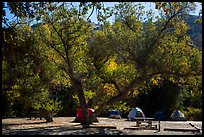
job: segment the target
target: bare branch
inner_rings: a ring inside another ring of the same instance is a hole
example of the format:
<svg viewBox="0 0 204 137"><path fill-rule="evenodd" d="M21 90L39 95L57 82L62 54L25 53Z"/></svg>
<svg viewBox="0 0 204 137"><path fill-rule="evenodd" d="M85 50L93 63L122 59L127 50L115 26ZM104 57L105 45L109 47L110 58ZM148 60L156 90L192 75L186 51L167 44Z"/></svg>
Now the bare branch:
<svg viewBox="0 0 204 137"><path fill-rule="evenodd" d="M87 19L88 21L91 16L93 14L95 5L93 3L92 11L88 17Z"/></svg>

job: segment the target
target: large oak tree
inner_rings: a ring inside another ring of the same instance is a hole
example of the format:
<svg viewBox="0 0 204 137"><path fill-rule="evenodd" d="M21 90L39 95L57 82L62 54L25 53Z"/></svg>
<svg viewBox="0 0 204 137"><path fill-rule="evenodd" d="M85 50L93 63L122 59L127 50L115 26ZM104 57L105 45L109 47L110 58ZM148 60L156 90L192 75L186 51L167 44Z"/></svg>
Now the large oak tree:
<svg viewBox="0 0 204 137"><path fill-rule="evenodd" d="M191 79L201 80L201 56L202 52L190 46L190 37L186 35L188 27L184 21L180 18L186 11L194 9L191 3L179 3L172 2L156 3L156 8L163 10L162 16L155 21L153 19L153 15L150 11L145 14L142 6L124 2L117 5L107 14L105 8L101 8L101 3L91 3L81 3L79 10L71 4L64 3L41 5L39 9L37 4L33 3L34 9L33 14L41 23L29 32L33 33L35 43L33 43L40 52L39 54L44 57L44 61L55 66L54 70L60 70L60 74L66 79L60 79L73 88L77 94L83 114L83 119L82 124L88 124L92 122L87 115L87 97L93 100L93 106L96 110L95 114L99 115L103 109L112 105L116 102L128 98L142 87L148 87L149 80L151 84L159 84L161 79L168 78L174 82L187 81ZM101 10L104 9L104 14L100 13L98 17L103 23L101 30L96 31L92 31L91 25L86 20L86 13L89 8ZM116 18L113 26L105 19L111 14L115 14ZM27 17L18 10L14 13L23 17ZM11 5L11 10L16 6ZM26 31L22 27L20 31ZM145 15L146 21L142 20ZM25 11L25 13L33 12L31 11ZM18 9L22 6L18 5ZM30 16L28 18L34 18Z"/></svg>

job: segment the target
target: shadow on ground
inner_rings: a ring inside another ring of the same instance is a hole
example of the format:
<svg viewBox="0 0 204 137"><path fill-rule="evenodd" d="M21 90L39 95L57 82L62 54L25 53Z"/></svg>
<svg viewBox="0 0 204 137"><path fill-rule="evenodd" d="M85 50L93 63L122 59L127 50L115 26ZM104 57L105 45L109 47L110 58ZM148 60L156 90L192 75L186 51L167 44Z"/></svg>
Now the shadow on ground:
<svg viewBox="0 0 204 137"><path fill-rule="evenodd" d="M100 128L88 128L84 129L80 128L68 127L50 126L52 127L43 127L24 129L14 129L6 130L2 131L2 135L125 135L127 134L121 131L116 129Z"/></svg>
<svg viewBox="0 0 204 137"><path fill-rule="evenodd" d="M27 125L40 124L44 124L48 122L44 121L41 121L43 122L39 122L29 123L20 123L12 124L8 123L10 124L2 123L2 126L12 126L23 125Z"/></svg>

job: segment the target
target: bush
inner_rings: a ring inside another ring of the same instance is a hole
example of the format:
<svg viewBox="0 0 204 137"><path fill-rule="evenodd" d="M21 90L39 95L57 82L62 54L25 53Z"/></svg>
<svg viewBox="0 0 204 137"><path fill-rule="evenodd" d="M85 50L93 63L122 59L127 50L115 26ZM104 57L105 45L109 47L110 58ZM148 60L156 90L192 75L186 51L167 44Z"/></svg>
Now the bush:
<svg viewBox="0 0 204 137"><path fill-rule="evenodd" d="M188 120L196 121L197 120L202 121L202 109L189 107L184 111L183 112L187 119Z"/></svg>

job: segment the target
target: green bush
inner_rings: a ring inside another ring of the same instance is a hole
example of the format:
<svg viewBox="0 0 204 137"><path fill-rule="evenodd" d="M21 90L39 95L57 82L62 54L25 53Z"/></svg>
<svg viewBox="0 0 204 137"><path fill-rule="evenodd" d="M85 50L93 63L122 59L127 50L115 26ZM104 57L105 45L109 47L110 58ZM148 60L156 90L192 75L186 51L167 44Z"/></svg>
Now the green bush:
<svg viewBox="0 0 204 137"><path fill-rule="evenodd" d="M183 111L184 115L186 116L187 120L193 120L193 121L197 120L202 121L202 109L189 107L187 109Z"/></svg>

